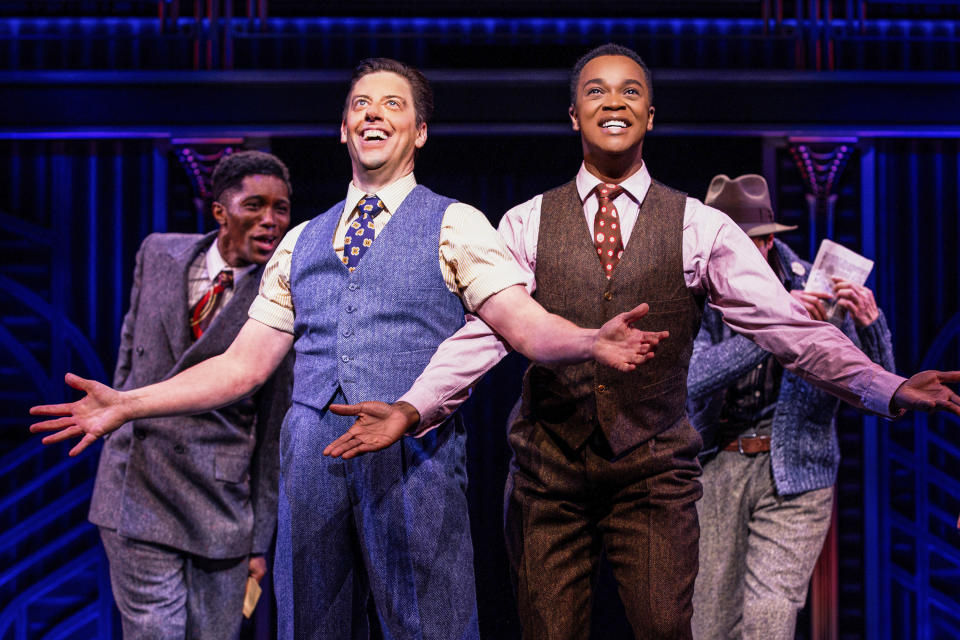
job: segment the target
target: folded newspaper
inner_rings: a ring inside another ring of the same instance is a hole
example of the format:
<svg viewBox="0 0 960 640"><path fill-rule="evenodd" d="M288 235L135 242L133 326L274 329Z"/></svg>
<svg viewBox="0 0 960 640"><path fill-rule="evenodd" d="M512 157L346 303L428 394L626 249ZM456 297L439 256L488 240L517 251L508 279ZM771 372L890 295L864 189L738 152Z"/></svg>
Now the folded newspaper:
<svg viewBox="0 0 960 640"><path fill-rule="evenodd" d="M839 277L861 286L865 283L873 267L874 262L835 242L825 238L820 246L805 287L805 291L832 293L833 289L832 277ZM843 322L843 309L837 306L835 297L828 301L824 301L828 321L838 326Z"/></svg>

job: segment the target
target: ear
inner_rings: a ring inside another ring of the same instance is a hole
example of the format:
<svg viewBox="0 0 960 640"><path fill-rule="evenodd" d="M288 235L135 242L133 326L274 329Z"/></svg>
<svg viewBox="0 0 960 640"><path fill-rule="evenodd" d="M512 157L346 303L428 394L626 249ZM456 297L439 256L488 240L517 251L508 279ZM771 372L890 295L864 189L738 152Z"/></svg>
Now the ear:
<svg viewBox="0 0 960 640"><path fill-rule="evenodd" d="M214 201L212 204L212 214L214 218L221 227L227 224L227 214L226 209L219 201Z"/></svg>
<svg viewBox="0 0 960 640"><path fill-rule="evenodd" d="M422 148L425 144L427 140L427 123L424 122L419 125L415 142L415 147L418 149Z"/></svg>
<svg viewBox="0 0 960 640"><path fill-rule="evenodd" d="M342 120L340 130L340 142L344 144L347 142L347 129L345 120Z"/></svg>
<svg viewBox="0 0 960 640"><path fill-rule="evenodd" d="M575 131L580 131L579 119L576 110L575 105L571 104L568 110L568 114L570 118L572 125L572 129Z"/></svg>
<svg viewBox="0 0 960 640"><path fill-rule="evenodd" d="M646 129L648 132L652 130L654 121L655 109L652 105L651 107L650 105L648 113L648 121Z"/></svg>

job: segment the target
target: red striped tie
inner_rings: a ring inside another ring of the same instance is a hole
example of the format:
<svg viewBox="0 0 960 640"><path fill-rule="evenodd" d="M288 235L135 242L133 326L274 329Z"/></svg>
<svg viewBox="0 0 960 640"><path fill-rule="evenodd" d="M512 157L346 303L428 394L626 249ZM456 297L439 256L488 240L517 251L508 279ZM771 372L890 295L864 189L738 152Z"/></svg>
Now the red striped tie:
<svg viewBox="0 0 960 640"><path fill-rule="evenodd" d="M221 294L227 289L233 287L233 270L225 269L218 274L214 284L204 295L193 308L190 318L190 325L194 340L199 339L212 321L221 299Z"/></svg>

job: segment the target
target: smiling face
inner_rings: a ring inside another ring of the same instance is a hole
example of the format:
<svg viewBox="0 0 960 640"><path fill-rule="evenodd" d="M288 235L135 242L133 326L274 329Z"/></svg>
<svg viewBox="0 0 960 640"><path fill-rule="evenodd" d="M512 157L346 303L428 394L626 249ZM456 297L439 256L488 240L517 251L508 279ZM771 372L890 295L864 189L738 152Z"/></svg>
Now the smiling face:
<svg viewBox="0 0 960 640"><path fill-rule="evenodd" d="M228 189L221 195L220 200L213 203L212 212L220 227L218 235L218 248L225 262L232 267L240 267L252 264L266 264L290 225L290 204L288 190L283 180L275 176L257 174L244 177L239 188Z"/></svg>
<svg viewBox="0 0 960 640"><path fill-rule="evenodd" d="M574 102L569 111L574 131L580 131L585 164L603 177L614 181L630 175L642 166L642 145L645 134L653 128L654 109L650 102L650 90L644 70L629 57L618 55L604 55L591 59L580 72Z"/></svg>
<svg viewBox="0 0 960 640"><path fill-rule="evenodd" d="M356 81L349 95L341 127L341 142L347 145L352 164L354 184L370 194L413 171L416 151L425 144L427 136L427 123L418 123L410 85L406 79L394 73L382 71L368 74Z"/></svg>

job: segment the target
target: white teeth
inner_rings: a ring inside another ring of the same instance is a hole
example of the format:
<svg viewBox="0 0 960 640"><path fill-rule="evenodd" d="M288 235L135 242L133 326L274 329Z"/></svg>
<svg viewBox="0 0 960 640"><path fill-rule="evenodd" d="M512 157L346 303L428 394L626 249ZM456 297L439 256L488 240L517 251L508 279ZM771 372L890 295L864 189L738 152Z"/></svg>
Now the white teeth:
<svg viewBox="0 0 960 640"><path fill-rule="evenodd" d="M375 130L369 130L364 132L363 137L364 140L384 140L388 137L383 131Z"/></svg>
<svg viewBox="0 0 960 640"><path fill-rule="evenodd" d="M619 128L625 128L628 126L626 122L618 120L612 120L606 122L601 125L604 128L616 127Z"/></svg>

